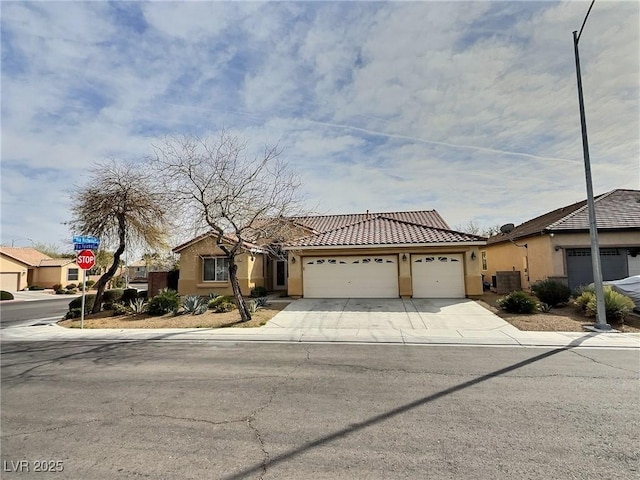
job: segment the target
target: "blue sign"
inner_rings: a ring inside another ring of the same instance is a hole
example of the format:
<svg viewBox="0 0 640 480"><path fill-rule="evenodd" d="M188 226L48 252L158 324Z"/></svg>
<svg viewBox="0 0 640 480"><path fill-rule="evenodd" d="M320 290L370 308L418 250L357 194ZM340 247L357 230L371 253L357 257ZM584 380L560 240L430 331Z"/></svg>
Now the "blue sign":
<svg viewBox="0 0 640 480"><path fill-rule="evenodd" d="M99 245L100 241L99 238L92 236L73 236L73 243L76 244L94 244Z"/></svg>
<svg viewBox="0 0 640 480"><path fill-rule="evenodd" d="M88 250L98 250L99 246L99 244L95 243L75 243L74 245L74 249L75 251Z"/></svg>

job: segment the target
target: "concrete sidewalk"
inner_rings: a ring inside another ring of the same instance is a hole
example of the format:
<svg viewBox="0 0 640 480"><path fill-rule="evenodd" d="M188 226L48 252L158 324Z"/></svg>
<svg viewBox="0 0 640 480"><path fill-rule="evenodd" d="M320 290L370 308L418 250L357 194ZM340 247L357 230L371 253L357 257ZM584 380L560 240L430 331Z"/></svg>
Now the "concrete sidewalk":
<svg viewBox="0 0 640 480"><path fill-rule="evenodd" d="M541 332L521 331L471 300L432 299L301 299L293 302L271 319L265 326L256 328L186 329L70 329L58 326L56 318L33 320L30 326L22 325L0 329L0 341L188 341L228 341L352 343L373 344L500 346L533 347L584 347L640 349L640 334L622 333L563 332Z"/></svg>
<svg viewBox="0 0 640 480"><path fill-rule="evenodd" d="M30 301L39 301L50 300L67 299L70 301L74 298L80 296L80 294L68 295L56 295L54 291L49 289L50 290L36 290L32 291L24 290L25 291L10 292L14 296L14 300L4 300L0 305L9 304L17 302Z"/></svg>
<svg viewBox="0 0 640 480"><path fill-rule="evenodd" d="M640 334L619 333L543 332L517 332L465 330L408 330L384 328L373 329L287 328L262 327L258 328L190 329L68 329L54 324L46 325L11 327L0 330L0 342L19 341L150 341L241 342L248 341L271 342L336 343L365 344L444 345L534 347L576 347L640 349Z"/></svg>

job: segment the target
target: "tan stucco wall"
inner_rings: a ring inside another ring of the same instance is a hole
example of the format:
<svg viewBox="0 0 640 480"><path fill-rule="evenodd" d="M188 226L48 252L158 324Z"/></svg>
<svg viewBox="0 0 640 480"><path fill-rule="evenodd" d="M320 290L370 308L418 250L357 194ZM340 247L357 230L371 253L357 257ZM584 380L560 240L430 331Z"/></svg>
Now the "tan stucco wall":
<svg viewBox="0 0 640 480"><path fill-rule="evenodd" d="M15 272L20 274L19 279L19 285L18 289L21 290L28 286L27 274L28 270L28 266L11 258L4 255L0 254L0 272L4 272L11 273Z"/></svg>
<svg viewBox="0 0 640 480"><path fill-rule="evenodd" d="M212 292L222 295L229 295L233 294L230 282L203 282L203 256L225 256L212 238L206 238L201 241L184 249L180 253L180 274L178 284L178 291L180 295L207 295ZM241 290L243 295L249 295L251 290L256 286L264 286L264 271L262 254L256 254L253 258L248 254L243 253L237 256L235 261L238 267L237 274Z"/></svg>
<svg viewBox="0 0 640 480"><path fill-rule="evenodd" d="M454 247L442 247L393 248L333 249L321 249L293 251L289 252L288 275L288 295L294 297L302 297L304 288L303 283L302 266L304 257L319 256L362 255L398 255L398 270L399 296L404 297L412 297L411 267L409 260L411 254L436 253L457 253L464 254L464 272L465 294L469 296L482 295L482 286L479 248L470 246ZM471 252L475 252L475 260L471 260ZM402 254L407 255L407 261L402 260Z"/></svg>
<svg viewBox="0 0 640 480"><path fill-rule="evenodd" d="M497 271L506 271L517 270L521 271L522 288L530 288L531 283L551 277L566 278L566 267L565 248L590 248L590 236L586 233L570 233L565 234L544 235L517 240L516 244L521 245L527 244L527 249L517 247L511 243L504 243L486 246L487 256L487 270L483 272L487 281L491 283L491 277ZM640 246L640 232L600 232L598 236L600 247L625 247ZM528 250L529 276L529 283L525 271L525 257Z"/></svg>
<svg viewBox="0 0 640 480"><path fill-rule="evenodd" d="M61 284L63 287L71 283L78 284L84 278L83 273L75 263L74 263L61 267L57 266L45 267L38 267L34 272L33 283L46 288L51 288L56 284ZM78 269L78 280L67 280L68 270L73 268Z"/></svg>

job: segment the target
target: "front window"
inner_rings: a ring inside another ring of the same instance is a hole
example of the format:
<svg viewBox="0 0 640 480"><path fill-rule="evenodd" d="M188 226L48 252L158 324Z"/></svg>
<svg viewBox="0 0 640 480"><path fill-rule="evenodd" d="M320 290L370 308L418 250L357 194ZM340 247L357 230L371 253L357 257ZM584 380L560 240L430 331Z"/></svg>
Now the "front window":
<svg viewBox="0 0 640 480"><path fill-rule="evenodd" d="M482 251L481 253L482 265L482 270L487 270L487 258L486 251Z"/></svg>
<svg viewBox="0 0 640 480"><path fill-rule="evenodd" d="M203 281L228 281L228 276L229 260L224 257L208 257L203 259Z"/></svg>
<svg viewBox="0 0 640 480"><path fill-rule="evenodd" d="M79 269L75 268L69 268L67 271L67 281L77 281L79 278Z"/></svg>

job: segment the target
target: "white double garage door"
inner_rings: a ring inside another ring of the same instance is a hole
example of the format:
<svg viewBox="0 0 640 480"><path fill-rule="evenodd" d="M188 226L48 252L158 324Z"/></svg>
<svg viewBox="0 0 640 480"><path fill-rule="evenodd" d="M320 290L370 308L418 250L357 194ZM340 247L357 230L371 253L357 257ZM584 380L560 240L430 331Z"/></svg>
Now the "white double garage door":
<svg viewBox="0 0 640 480"><path fill-rule="evenodd" d="M465 297L463 258L462 254L413 254L402 260L396 255L374 256L376 255L303 257L303 296L308 298L399 298L399 261L410 261L413 292L413 298L461 298Z"/></svg>

